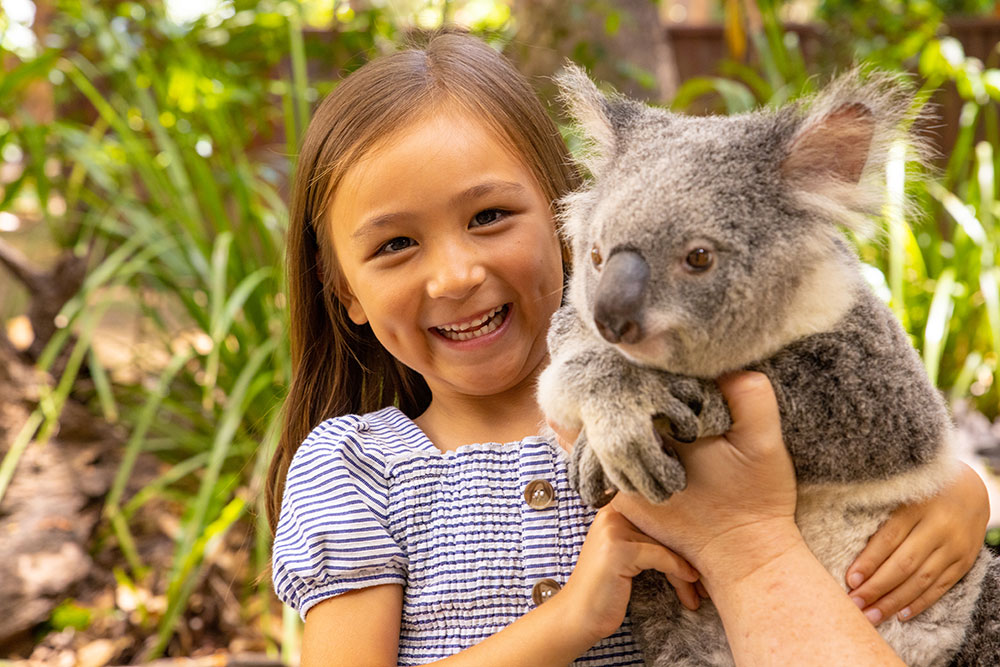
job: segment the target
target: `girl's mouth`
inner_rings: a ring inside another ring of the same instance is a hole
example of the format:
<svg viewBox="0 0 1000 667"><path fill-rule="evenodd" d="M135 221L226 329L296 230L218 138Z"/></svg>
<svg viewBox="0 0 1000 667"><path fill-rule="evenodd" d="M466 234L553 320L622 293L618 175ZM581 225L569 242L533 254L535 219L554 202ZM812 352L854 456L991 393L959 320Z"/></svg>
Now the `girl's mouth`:
<svg viewBox="0 0 1000 667"><path fill-rule="evenodd" d="M510 304L504 304L472 321L441 327L434 327L435 331L442 336L454 341L466 341L492 333L502 325L509 312Z"/></svg>

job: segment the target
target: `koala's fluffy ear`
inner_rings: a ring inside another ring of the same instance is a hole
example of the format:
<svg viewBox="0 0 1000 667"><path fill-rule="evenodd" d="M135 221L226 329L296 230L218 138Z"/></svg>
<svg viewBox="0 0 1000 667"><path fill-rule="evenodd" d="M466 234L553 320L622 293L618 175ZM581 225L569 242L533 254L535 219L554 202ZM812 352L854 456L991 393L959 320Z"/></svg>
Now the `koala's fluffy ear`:
<svg viewBox="0 0 1000 667"><path fill-rule="evenodd" d="M623 134L631 123L641 112L642 106L638 103L615 95L607 96L600 91L582 68L571 62L554 78L560 89L560 97L569 115L580 129L587 144L587 149L581 160L586 168L595 176L601 172L603 167L615 154L621 145Z"/></svg>
<svg viewBox="0 0 1000 667"><path fill-rule="evenodd" d="M797 133L781 166L784 177L796 185L807 188L823 186L828 179L840 183L855 184L859 182L868 159L875 130L875 121L871 109L859 102L850 102L837 107L817 119L810 119Z"/></svg>
<svg viewBox="0 0 1000 667"><path fill-rule="evenodd" d="M885 200L886 190L884 179L886 166L893 145L909 149L906 157L914 163L925 162L929 155L926 141L911 132L918 111L913 108L912 86L903 76L884 72L863 73L856 69L841 76L805 105L808 109L788 143L786 155L780 166L782 175L800 201L817 210L833 221L855 228L864 228L870 225L869 214L878 213Z"/></svg>

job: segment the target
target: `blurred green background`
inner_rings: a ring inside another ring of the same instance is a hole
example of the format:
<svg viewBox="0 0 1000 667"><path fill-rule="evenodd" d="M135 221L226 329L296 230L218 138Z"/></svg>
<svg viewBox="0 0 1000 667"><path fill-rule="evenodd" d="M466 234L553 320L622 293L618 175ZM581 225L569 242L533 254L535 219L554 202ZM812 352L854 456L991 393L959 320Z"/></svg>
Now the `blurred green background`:
<svg viewBox="0 0 1000 667"><path fill-rule="evenodd" d="M585 0L580 2L463 0L178 0L155 2L2 0L0 8L0 233L0 341L22 361L42 370L27 417L10 429L0 471L0 499L17 473L23 453L55 437L66 402L83 403L121 440L90 551L110 584L79 586L30 632L36 659L98 645L103 633L118 633L89 664L134 662L164 656L249 651L294 662L299 624L274 601L267 572L270 544L262 500L264 472L276 442L280 401L290 376L282 276L282 239L296 148L315 104L347 73L419 31L448 23L463 25L508 54L533 81L558 118L549 77L569 57L621 91L683 111L733 113L794 100L855 61L914 73L921 89L917 104L934 104L942 120L930 128L941 153L934 172L914 175L903 153L890 164L890 203L873 237L855 239L872 283L902 319L936 384L952 399L965 398L990 419L1000 412L997 376L1000 330L999 204L1000 18L987 0L911 1ZM156 534L166 545L147 547Z"/></svg>

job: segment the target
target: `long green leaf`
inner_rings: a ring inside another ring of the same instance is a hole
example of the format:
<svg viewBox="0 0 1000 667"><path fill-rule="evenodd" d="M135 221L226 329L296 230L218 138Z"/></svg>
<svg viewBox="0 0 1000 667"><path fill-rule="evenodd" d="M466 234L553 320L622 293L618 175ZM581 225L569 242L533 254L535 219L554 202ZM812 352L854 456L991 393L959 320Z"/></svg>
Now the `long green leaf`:
<svg viewBox="0 0 1000 667"><path fill-rule="evenodd" d="M925 368L932 384L937 384L941 359L946 341L953 305L953 294L956 282L955 277L955 272L952 268L948 268L941 274L936 285L924 333L924 340L923 357Z"/></svg>
<svg viewBox="0 0 1000 667"><path fill-rule="evenodd" d="M18 464L24 452L37 432L44 420L44 413L39 409L35 409L31 414L14 439L9 450L5 454L3 460L0 464L0 501L1 503L16 470Z"/></svg>

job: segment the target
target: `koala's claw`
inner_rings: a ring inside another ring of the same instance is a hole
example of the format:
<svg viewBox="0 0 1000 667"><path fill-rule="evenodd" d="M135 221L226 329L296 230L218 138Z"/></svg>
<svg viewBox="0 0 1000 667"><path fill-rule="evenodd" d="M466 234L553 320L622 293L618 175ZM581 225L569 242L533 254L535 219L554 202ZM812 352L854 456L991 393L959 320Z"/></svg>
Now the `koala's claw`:
<svg viewBox="0 0 1000 667"><path fill-rule="evenodd" d="M612 500L617 490L609 481L597 457L587 443L585 434L581 433L573 448L568 472L569 482L576 489L586 504L598 508L602 507Z"/></svg>
<svg viewBox="0 0 1000 667"><path fill-rule="evenodd" d="M687 443L692 442L699 437L701 429L698 416L690 406L691 399L687 400L678 398L671 394L665 394L659 412L653 417L654 421L667 424L671 436L677 441Z"/></svg>
<svg viewBox="0 0 1000 667"><path fill-rule="evenodd" d="M659 450L654 452L648 451L640 452L642 456L641 466L646 474L644 488L639 490L649 501L656 503L665 502L673 493L686 488L686 473L680 461L674 452L663 447L662 442Z"/></svg>

